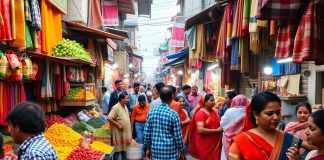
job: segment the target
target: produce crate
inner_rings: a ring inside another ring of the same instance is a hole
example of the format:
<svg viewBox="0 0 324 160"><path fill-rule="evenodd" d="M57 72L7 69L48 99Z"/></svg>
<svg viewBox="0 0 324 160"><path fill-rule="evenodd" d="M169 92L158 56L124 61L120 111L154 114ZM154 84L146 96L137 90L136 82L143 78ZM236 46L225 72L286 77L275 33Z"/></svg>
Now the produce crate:
<svg viewBox="0 0 324 160"><path fill-rule="evenodd" d="M95 104L95 99L91 99L89 100L64 100L60 101L60 106L89 106Z"/></svg>
<svg viewBox="0 0 324 160"><path fill-rule="evenodd" d="M94 141L98 141L109 144L110 145L112 145L111 138L111 136L103 137L95 137L94 135L93 139Z"/></svg>

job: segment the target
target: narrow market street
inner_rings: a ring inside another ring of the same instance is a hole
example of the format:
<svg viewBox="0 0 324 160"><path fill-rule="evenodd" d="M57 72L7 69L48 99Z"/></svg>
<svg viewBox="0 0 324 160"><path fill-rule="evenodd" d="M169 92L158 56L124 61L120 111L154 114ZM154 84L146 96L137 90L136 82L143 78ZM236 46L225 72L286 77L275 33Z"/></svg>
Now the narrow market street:
<svg viewBox="0 0 324 160"><path fill-rule="evenodd" d="M324 160L324 0L125 0L0 0L0 149L0 159L7 160L264 160Z"/></svg>

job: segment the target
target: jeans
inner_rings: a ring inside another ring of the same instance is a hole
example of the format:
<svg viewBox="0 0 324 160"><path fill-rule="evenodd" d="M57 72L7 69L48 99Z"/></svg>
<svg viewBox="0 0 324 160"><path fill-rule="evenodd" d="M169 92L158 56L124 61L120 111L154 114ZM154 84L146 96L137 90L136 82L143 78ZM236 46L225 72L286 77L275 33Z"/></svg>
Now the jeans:
<svg viewBox="0 0 324 160"><path fill-rule="evenodd" d="M144 138L143 134L145 125L145 123L139 122L135 122L135 129L137 140L138 143L143 144L144 144Z"/></svg>

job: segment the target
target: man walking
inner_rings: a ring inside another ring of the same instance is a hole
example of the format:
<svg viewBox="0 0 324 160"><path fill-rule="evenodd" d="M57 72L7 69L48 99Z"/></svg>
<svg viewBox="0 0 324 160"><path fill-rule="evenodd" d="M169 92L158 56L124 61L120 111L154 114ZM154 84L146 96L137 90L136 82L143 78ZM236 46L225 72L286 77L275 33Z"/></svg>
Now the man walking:
<svg viewBox="0 0 324 160"><path fill-rule="evenodd" d="M129 111L131 112L136 104L138 103L138 98L140 95L144 95L145 97L145 93L141 93L139 92L140 90L140 84L136 82L133 84L133 89L134 89L129 95L129 102L131 110Z"/></svg>
<svg viewBox="0 0 324 160"><path fill-rule="evenodd" d="M179 157L179 151L181 158L185 158L184 157L186 153L186 149L184 145L181 133L180 120L178 114L169 107L172 101L172 89L169 87L163 87L160 90L160 97L162 104L157 107L153 109L149 112L145 126L144 133L144 147L146 150L146 159L173 160L177 160Z"/></svg>
<svg viewBox="0 0 324 160"><path fill-rule="evenodd" d="M101 108L103 113L106 115L108 114L108 110L110 97L110 93L107 91L107 87L102 87L102 95L103 93L102 100L102 106Z"/></svg>
<svg viewBox="0 0 324 160"><path fill-rule="evenodd" d="M18 160L58 160L57 154L54 149L50 144L45 138L43 134L45 130L45 114L38 105L33 103L26 102L17 105L13 108L5 119L8 123L9 132L13 139L16 144L20 144L18 151Z"/></svg>
<svg viewBox="0 0 324 160"><path fill-rule="evenodd" d="M191 112L188 99L188 96L191 92L191 86L187 85L184 85L182 88L182 92L177 95L177 97L181 96L182 97L185 99L185 110L186 110L188 115L190 115L190 110Z"/></svg>
<svg viewBox="0 0 324 160"><path fill-rule="evenodd" d="M195 108L201 98L201 96L198 92L198 88L197 86L192 86L191 91L191 92L188 96L189 105L190 109L190 112Z"/></svg>
<svg viewBox="0 0 324 160"><path fill-rule="evenodd" d="M157 82L159 83L156 83L153 89L155 94L156 94L157 99L154 100L151 104L151 109L155 108L160 105L162 104L162 102L160 98L160 92L161 88L162 88L166 85L162 82Z"/></svg>
<svg viewBox="0 0 324 160"><path fill-rule="evenodd" d="M220 116L223 116L225 114L226 110L230 108L232 101L232 99L236 96L236 92L234 91L229 91L227 92L226 93L225 98L221 109L219 111Z"/></svg>
<svg viewBox="0 0 324 160"><path fill-rule="evenodd" d="M120 80L116 80L115 83L116 89L113 93L112 91L109 102L108 113L108 115L113 106L117 104L119 99L119 95L122 93L126 95L127 95L127 91L123 88L123 82ZM128 110L130 110L130 106L128 102L127 106Z"/></svg>

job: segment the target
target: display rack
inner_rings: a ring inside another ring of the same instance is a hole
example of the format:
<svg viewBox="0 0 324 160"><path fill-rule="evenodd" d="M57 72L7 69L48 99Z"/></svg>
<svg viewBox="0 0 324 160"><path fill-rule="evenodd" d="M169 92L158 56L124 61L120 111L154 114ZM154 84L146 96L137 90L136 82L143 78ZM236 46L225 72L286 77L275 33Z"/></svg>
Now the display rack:
<svg viewBox="0 0 324 160"><path fill-rule="evenodd" d="M60 106L74 106L78 107L85 106L89 106L95 104L95 99L87 99L83 100L64 100L60 101ZM89 90L95 95L95 91L94 86L95 88L95 83L91 83L75 82L71 82L70 85L70 87L78 87L80 86L84 88L85 89L84 96L86 99L86 91Z"/></svg>

